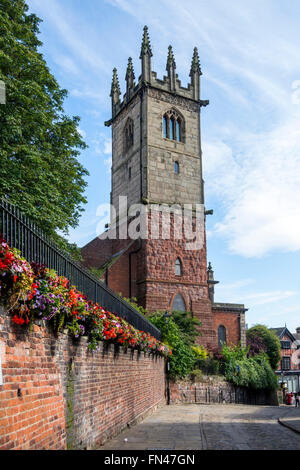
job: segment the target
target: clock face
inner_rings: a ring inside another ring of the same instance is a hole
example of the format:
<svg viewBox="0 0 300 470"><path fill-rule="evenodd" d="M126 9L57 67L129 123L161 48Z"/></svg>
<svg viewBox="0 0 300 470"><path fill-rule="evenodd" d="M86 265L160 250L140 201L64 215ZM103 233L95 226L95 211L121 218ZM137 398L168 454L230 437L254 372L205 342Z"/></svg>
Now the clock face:
<svg viewBox="0 0 300 470"><path fill-rule="evenodd" d="M299 368L300 364L300 350L298 349L299 350L295 350L292 355L291 361L294 367L295 366Z"/></svg>

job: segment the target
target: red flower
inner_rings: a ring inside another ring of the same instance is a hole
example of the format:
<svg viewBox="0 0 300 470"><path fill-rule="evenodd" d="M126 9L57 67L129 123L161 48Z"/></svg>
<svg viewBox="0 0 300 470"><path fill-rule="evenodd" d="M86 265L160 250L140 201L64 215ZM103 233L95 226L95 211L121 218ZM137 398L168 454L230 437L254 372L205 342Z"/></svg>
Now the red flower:
<svg viewBox="0 0 300 470"><path fill-rule="evenodd" d="M13 322L19 325L23 325L25 322L25 320L24 319L19 317L16 314L13 318Z"/></svg>

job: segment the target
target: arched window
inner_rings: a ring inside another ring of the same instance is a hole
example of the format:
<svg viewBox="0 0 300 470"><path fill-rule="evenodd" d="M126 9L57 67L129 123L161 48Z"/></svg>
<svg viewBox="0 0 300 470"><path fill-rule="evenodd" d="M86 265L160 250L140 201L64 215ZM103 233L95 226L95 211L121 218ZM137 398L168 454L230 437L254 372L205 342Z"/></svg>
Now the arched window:
<svg viewBox="0 0 300 470"><path fill-rule="evenodd" d="M126 152L133 146L134 140L134 127L133 120L130 118L128 118L125 125L124 130L124 136L123 134L124 140L124 152Z"/></svg>
<svg viewBox="0 0 300 470"><path fill-rule="evenodd" d="M179 163L176 161L174 164L174 170L175 174L179 174Z"/></svg>
<svg viewBox="0 0 300 470"><path fill-rule="evenodd" d="M169 137L171 140L175 140L175 120L173 116L172 116L170 120L169 119L170 129Z"/></svg>
<svg viewBox="0 0 300 470"><path fill-rule="evenodd" d="M218 328L218 346L221 347L225 344L226 344L226 328L222 325L221 324Z"/></svg>
<svg viewBox="0 0 300 470"><path fill-rule="evenodd" d="M185 312L186 310L186 306L183 298L181 294L178 293L175 297L173 302L172 311L180 311Z"/></svg>
<svg viewBox="0 0 300 470"><path fill-rule="evenodd" d="M178 142L182 141L181 140L181 135L182 127L180 122L179 119L177 119L176 124L176 137Z"/></svg>
<svg viewBox="0 0 300 470"><path fill-rule="evenodd" d="M168 134L167 131L168 121L166 116L164 116L163 121L163 132L164 138L167 138Z"/></svg>
<svg viewBox="0 0 300 470"><path fill-rule="evenodd" d="M165 138L179 142L183 142L183 130L184 122L183 118L176 110L172 109L165 113L163 117L163 134L164 138Z"/></svg>
<svg viewBox="0 0 300 470"><path fill-rule="evenodd" d="M180 259L178 258L177 257L175 264L175 275L177 276L181 276L182 274L182 264Z"/></svg>

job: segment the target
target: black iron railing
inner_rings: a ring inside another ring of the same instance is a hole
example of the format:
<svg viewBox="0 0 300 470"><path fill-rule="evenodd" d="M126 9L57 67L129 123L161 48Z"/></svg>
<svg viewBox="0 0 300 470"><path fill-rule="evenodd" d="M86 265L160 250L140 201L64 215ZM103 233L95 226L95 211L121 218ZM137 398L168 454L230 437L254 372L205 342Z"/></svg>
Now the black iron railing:
<svg viewBox="0 0 300 470"><path fill-rule="evenodd" d="M51 240L41 229L26 216L24 216L18 208L4 200L0 198L0 232L6 240L10 246L17 248L28 262L35 262L46 265L49 269L54 269L60 276L64 276L69 279L72 284L90 300L94 302L98 302L101 306L123 318L136 328L149 333L157 339L161 339L161 332L141 314L98 279L86 268L80 263L74 260L60 249Z"/></svg>

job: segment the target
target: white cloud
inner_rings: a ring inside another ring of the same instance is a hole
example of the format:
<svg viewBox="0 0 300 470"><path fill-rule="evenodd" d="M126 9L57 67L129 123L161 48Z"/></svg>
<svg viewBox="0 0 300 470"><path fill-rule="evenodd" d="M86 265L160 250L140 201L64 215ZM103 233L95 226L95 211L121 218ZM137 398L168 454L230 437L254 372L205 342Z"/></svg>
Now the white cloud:
<svg viewBox="0 0 300 470"><path fill-rule="evenodd" d="M103 151L105 155L110 155L112 152L112 140L110 137L109 139L105 139L104 144L104 149Z"/></svg>
<svg viewBox="0 0 300 470"><path fill-rule="evenodd" d="M100 134L99 138L92 140L92 146L94 154L101 157L104 157L104 164L109 174L111 172L112 158L111 153L112 155L112 139L102 134Z"/></svg>
<svg viewBox="0 0 300 470"><path fill-rule="evenodd" d="M67 55L56 53L53 57L57 65L58 65L68 74L74 75L78 75L80 74L80 70L75 62L73 58Z"/></svg>
<svg viewBox="0 0 300 470"><path fill-rule="evenodd" d="M267 133L243 135L243 140L239 135L239 153L235 154L230 145L223 142L212 142L204 143L204 173L208 179L206 189L220 200L226 213L222 220L215 225L215 232L227 239L231 252L247 257L260 257L268 253L275 251L287 252L300 250L300 148L300 132L299 121L300 115L299 110L290 121Z"/></svg>
<svg viewBox="0 0 300 470"><path fill-rule="evenodd" d="M68 48L70 52L76 60L89 66L93 70L97 70L107 74L107 65L101 58L102 54L99 53L99 45L93 42L93 37L89 29L88 25L83 24L80 17L72 14L72 12L64 7L62 2L55 0L41 2L40 0L30 0L30 7L36 11L41 12L46 19L52 23L55 29L62 38L63 40L64 46ZM80 35L78 32L78 28L80 25Z"/></svg>
<svg viewBox="0 0 300 470"><path fill-rule="evenodd" d="M223 284L218 285L216 289L219 291L224 291L235 290L239 289L243 287L246 287L255 283L256 281L253 279L242 279L237 281L236 281L229 284ZM232 293L229 294L232 295Z"/></svg>
<svg viewBox="0 0 300 470"><path fill-rule="evenodd" d="M258 293L254 293L246 295L243 296L243 299L248 303L246 304L252 306L259 305L264 305L270 303L278 302L291 297L292 296L297 295L297 292L291 291L283 291L277 290L279 291L274 291Z"/></svg>
<svg viewBox="0 0 300 470"><path fill-rule="evenodd" d="M75 88L71 89L71 90L69 94L73 97L78 98L85 100L88 99L94 101L92 102L99 101L97 102L102 103L106 102L106 97L98 90L96 90L92 88L87 88L82 89Z"/></svg>
<svg viewBox="0 0 300 470"><path fill-rule="evenodd" d="M79 128L78 127L78 131L82 138L85 139L86 139L87 135L85 131L83 129Z"/></svg>

